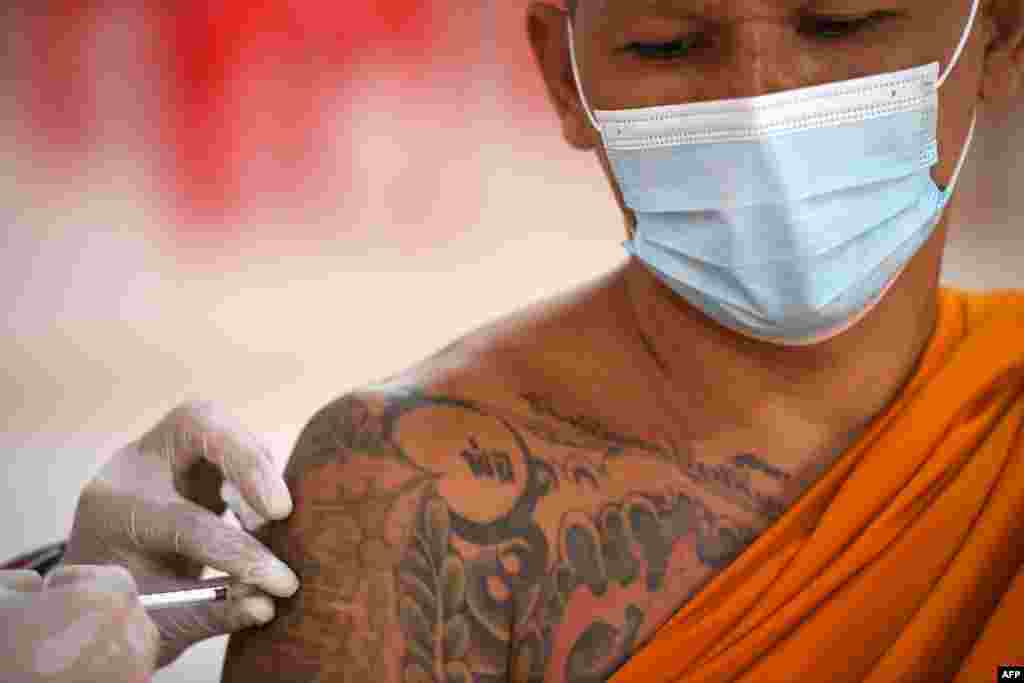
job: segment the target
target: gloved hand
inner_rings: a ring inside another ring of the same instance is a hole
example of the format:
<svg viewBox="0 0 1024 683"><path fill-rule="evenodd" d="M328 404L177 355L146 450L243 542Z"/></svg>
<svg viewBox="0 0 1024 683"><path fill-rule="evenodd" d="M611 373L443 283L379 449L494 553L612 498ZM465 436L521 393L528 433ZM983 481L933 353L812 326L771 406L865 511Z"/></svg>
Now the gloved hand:
<svg viewBox="0 0 1024 683"><path fill-rule="evenodd" d="M0 571L0 679L6 683L77 683L83 681L101 681L113 683L141 683L150 680L158 656L159 632L139 602L136 582L125 569L115 566L79 566L59 567L44 580L32 570Z"/></svg>
<svg viewBox="0 0 1024 683"><path fill-rule="evenodd" d="M164 590L168 585L199 578L204 565L226 572L248 586L233 594L241 599L154 611L150 614L162 637L157 666L166 666L195 642L270 621L274 615L274 603L265 593L286 597L298 590L298 577L257 539L221 518L227 506L224 497L249 530L266 520L286 518L292 511L292 499L266 447L220 408L208 402L188 402L174 409L155 427L137 441L118 451L81 493L63 564L117 564L129 569L142 593Z"/></svg>

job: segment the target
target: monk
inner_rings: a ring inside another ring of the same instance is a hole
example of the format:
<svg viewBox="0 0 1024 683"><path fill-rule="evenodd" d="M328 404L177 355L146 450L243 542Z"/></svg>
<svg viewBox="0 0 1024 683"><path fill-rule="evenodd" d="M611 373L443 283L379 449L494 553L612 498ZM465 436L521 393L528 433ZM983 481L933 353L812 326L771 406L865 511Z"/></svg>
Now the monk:
<svg viewBox="0 0 1024 683"><path fill-rule="evenodd" d="M223 681L530 683L790 681L989 681L1000 665L1024 665L1024 291L969 292L939 285L943 249L958 207L953 189L980 106L1007 106L1017 96L1024 66L1024 3L1020 0L828 0L584 0L565 9L537 0L527 10L528 37L569 145L597 153L626 220L628 258L611 272L466 335L412 368L331 402L308 421L285 471L296 511L265 528L262 539L300 575L301 590L279 604L275 623L231 636Z"/></svg>

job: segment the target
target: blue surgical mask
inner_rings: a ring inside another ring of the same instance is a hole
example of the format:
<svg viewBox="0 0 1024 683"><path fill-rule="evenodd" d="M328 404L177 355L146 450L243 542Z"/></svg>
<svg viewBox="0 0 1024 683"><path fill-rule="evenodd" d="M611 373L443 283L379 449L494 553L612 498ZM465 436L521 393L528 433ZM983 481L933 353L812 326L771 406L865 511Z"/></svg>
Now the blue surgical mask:
<svg viewBox="0 0 1024 683"><path fill-rule="evenodd" d="M877 304L935 230L950 199L973 136L976 113L951 183L941 191L928 170L938 162L937 124L939 88L954 67L970 34L979 1L974 0L967 26L946 73L939 77L939 64L749 98L593 113L582 90L571 20L568 28L573 69L582 104L601 137L626 205L636 213L636 231L624 247L675 292L716 322L745 336L780 345L797 346L821 343L852 327Z"/></svg>

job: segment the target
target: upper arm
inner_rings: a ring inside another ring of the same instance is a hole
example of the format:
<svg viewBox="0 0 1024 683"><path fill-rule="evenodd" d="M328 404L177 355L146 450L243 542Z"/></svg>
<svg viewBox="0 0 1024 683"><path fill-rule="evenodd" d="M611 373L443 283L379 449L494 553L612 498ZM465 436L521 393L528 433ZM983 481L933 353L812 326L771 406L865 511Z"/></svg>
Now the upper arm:
<svg viewBox="0 0 1024 683"><path fill-rule="evenodd" d="M475 480L467 460L450 454L449 434L430 434L446 416L422 415L422 401L408 396L349 396L320 411L303 430L284 474L296 505L289 519L268 525L260 536L299 576L302 585L294 596L278 602L278 617L268 625L231 636L222 679L229 682L286 681L472 681L471 670L505 680L511 595L495 597L487 575L497 568L502 540L482 551L465 526L495 507L478 485L467 498L465 484ZM511 463L492 479L492 489L501 496L502 478L525 476L521 464Z"/></svg>

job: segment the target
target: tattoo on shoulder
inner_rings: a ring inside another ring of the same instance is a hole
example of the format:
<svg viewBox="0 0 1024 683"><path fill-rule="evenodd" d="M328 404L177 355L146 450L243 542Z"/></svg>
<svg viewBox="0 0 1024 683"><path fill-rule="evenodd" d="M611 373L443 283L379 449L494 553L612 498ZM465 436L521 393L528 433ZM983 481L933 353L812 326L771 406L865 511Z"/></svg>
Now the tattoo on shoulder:
<svg viewBox="0 0 1024 683"><path fill-rule="evenodd" d="M524 427L554 442L583 447L595 447L609 449L617 453L623 448L628 447L651 451L662 450L655 444L646 440L621 434L609 429L598 420L584 415L570 415L562 414L550 399L538 393L528 392L521 396L536 414L542 417L551 418L554 422L570 429L555 430L542 420L524 420Z"/></svg>
<svg viewBox="0 0 1024 683"><path fill-rule="evenodd" d="M318 413L303 432L287 474L297 503L293 521L273 531L269 543L299 574L304 585L266 632L282 639L288 657L288 680L381 680L414 683L495 683L499 681L589 683L604 681L713 573L727 565L755 539L761 528L712 504L699 491L710 485L738 500L771 508L750 487L750 472L776 479L787 475L749 454L738 455L724 471L666 457L657 445L605 429L596 421L562 414L536 394L526 399L545 420L504 416L478 403L411 390L344 398ZM249 657L271 659L254 646Z"/></svg>

